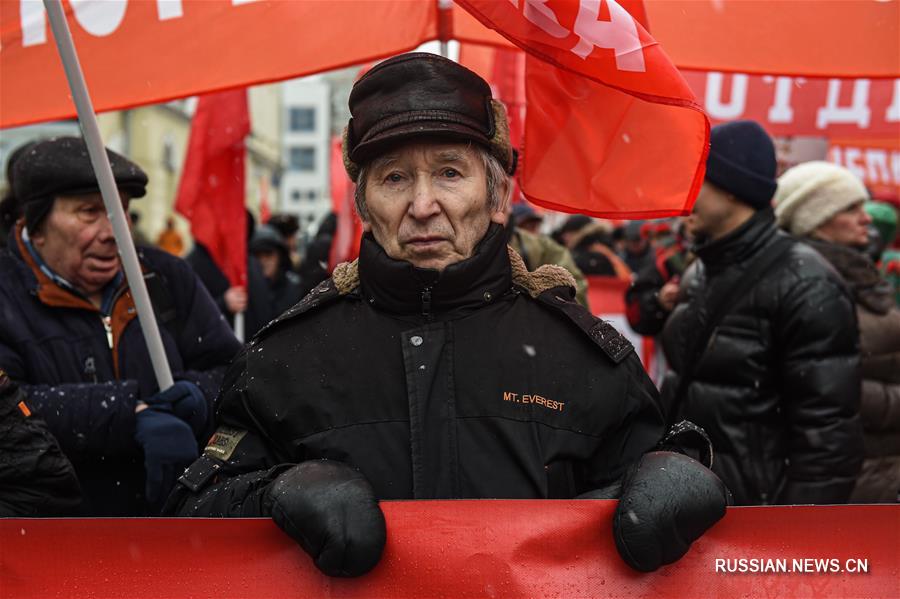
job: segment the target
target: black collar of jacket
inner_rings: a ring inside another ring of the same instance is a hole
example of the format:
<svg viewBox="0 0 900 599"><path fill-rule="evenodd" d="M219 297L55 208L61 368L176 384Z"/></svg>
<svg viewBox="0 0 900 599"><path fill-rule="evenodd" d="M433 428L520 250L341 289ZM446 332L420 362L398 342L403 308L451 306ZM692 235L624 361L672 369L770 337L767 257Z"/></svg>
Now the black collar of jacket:
<svg viewBox="0 0 900 599"><path fill-rule="evenodd" d="M501 225L492 223L483 239L479 242L472 257L446 267L443 271L415 267L411 263L390 258L370 234L363 236L359 259L359 277L362 297L378 309L400 314L413 314L433 316L456 316L494 301L511 289L512 277L507 247L507 237ZM423 294L430 289L430 305L423 307Z"/></svg>
<svg viewBox="0 0 900 599"><path fill-rule="evenodd" d="M702 261L705 269L710 274L718 272L734 264L744 262L762 249L777 232L774 223L775 219L774 212L769 208L759 210L738 228L719 239L713 241L697 243L693 248L695 253Z"/></svg>

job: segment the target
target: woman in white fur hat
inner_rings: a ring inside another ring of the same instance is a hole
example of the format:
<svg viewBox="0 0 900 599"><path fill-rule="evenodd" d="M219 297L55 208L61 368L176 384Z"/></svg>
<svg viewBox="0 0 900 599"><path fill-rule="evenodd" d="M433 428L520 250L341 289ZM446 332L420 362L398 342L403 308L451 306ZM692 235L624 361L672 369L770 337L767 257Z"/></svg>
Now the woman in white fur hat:
<svg viewBox="0 0 900 599"><path fill-rule="evenodd" d="M779 179L775 198L777 219L780 226L807 242L828 260L846 281L856 302L860 334L861 367L863 380L860 411L865 433L866 458L850 502L856 503L897 502L900 491L900 313L894 304L891 288L863 250L868 240L867 228L872 219L863 208L869 195L862 182L847 169L830 163L817 161L800 164L786 171Z"/></svg>

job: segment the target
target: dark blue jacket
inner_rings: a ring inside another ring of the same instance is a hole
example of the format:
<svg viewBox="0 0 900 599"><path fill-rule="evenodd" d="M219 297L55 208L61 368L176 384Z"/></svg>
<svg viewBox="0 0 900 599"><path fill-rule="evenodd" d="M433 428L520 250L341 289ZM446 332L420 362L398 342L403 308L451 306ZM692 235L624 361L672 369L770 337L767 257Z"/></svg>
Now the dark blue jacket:
<svg viewBox="0 0 900 599"><path fill-rule="evenodd" d="M139 515L145 512L143 458L135 439L135 402L156 392L158 388L130 292L125 282L116 292L108 318L83 297L56 284L38 268L22 244L18 230L10 235L9 248L0 255L0 366L27 393L32 410L44 420L75 467L85 495L84 514L97 515ZM170 365L175 380L189 380L199 385L212 405L227 365L241 347L202 285L185 261L155 249L141 247L137 253L145 274Z"/></svg>

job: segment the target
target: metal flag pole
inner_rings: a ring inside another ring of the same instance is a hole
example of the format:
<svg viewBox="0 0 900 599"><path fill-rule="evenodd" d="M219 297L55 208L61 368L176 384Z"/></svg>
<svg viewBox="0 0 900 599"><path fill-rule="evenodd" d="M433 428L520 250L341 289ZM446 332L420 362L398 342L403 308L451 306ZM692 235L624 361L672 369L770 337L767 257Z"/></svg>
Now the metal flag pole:
<svg viewBox="0 0 900 599"><path fill-rule="evenodd" d="M450 34L451 23L450 25L451 13L454 8L451 0L437 0L438 16L438 22L440 55L445 58L449 58L449 46L448 42Z"/></svg>
<svg viewBox="0 0 900 599"><path fill-rule="evenodd" d="M111 222L118 249L131 293L133 297L156 378L160 389L165 389L173 385L173 379L133 242L99 129L96 118L71 35L60 0L43 0L76 107L80 124L108 216Z"/></svg>
<svg viewBox="0 0 900 599"><path fill-rule="evenodd" d="M233 330L236 338L242 343L245 341L245 313L242 311L234 314L234 325Z"/></svg>

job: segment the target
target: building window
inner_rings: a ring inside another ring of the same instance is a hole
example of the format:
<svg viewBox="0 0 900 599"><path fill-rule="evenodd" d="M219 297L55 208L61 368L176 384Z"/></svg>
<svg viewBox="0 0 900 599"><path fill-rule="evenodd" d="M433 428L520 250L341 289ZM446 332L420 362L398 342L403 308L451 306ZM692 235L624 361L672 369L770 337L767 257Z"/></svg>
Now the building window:
<svg viewBox="0 0 900 599"><path fill-rule="evenodd" d="M292 147L290 150L290 169L297 171L311 171L315 170L315 148L311 147Z"/></svg>
<svg viewBox="0 0 900 599"><path fill-rule="evenodd" d="M315 108L291 108L289 113L290 131L314 131L315 127Z"/></svg>
<svg viewBox="0 0 900 599"><path fill-rule="evenodd" d="M299 190L293 190L291 193L291 197L292 201L297 202L299 202L301 198L301 194Z"/></svg>
<svg viewBox="0 0 900 599"><path fill-rule="evenodd" d="M306 193L306 198L311 201L312 201L316 200L318 195L316 191L314 190L308 190Z"/></svg>

